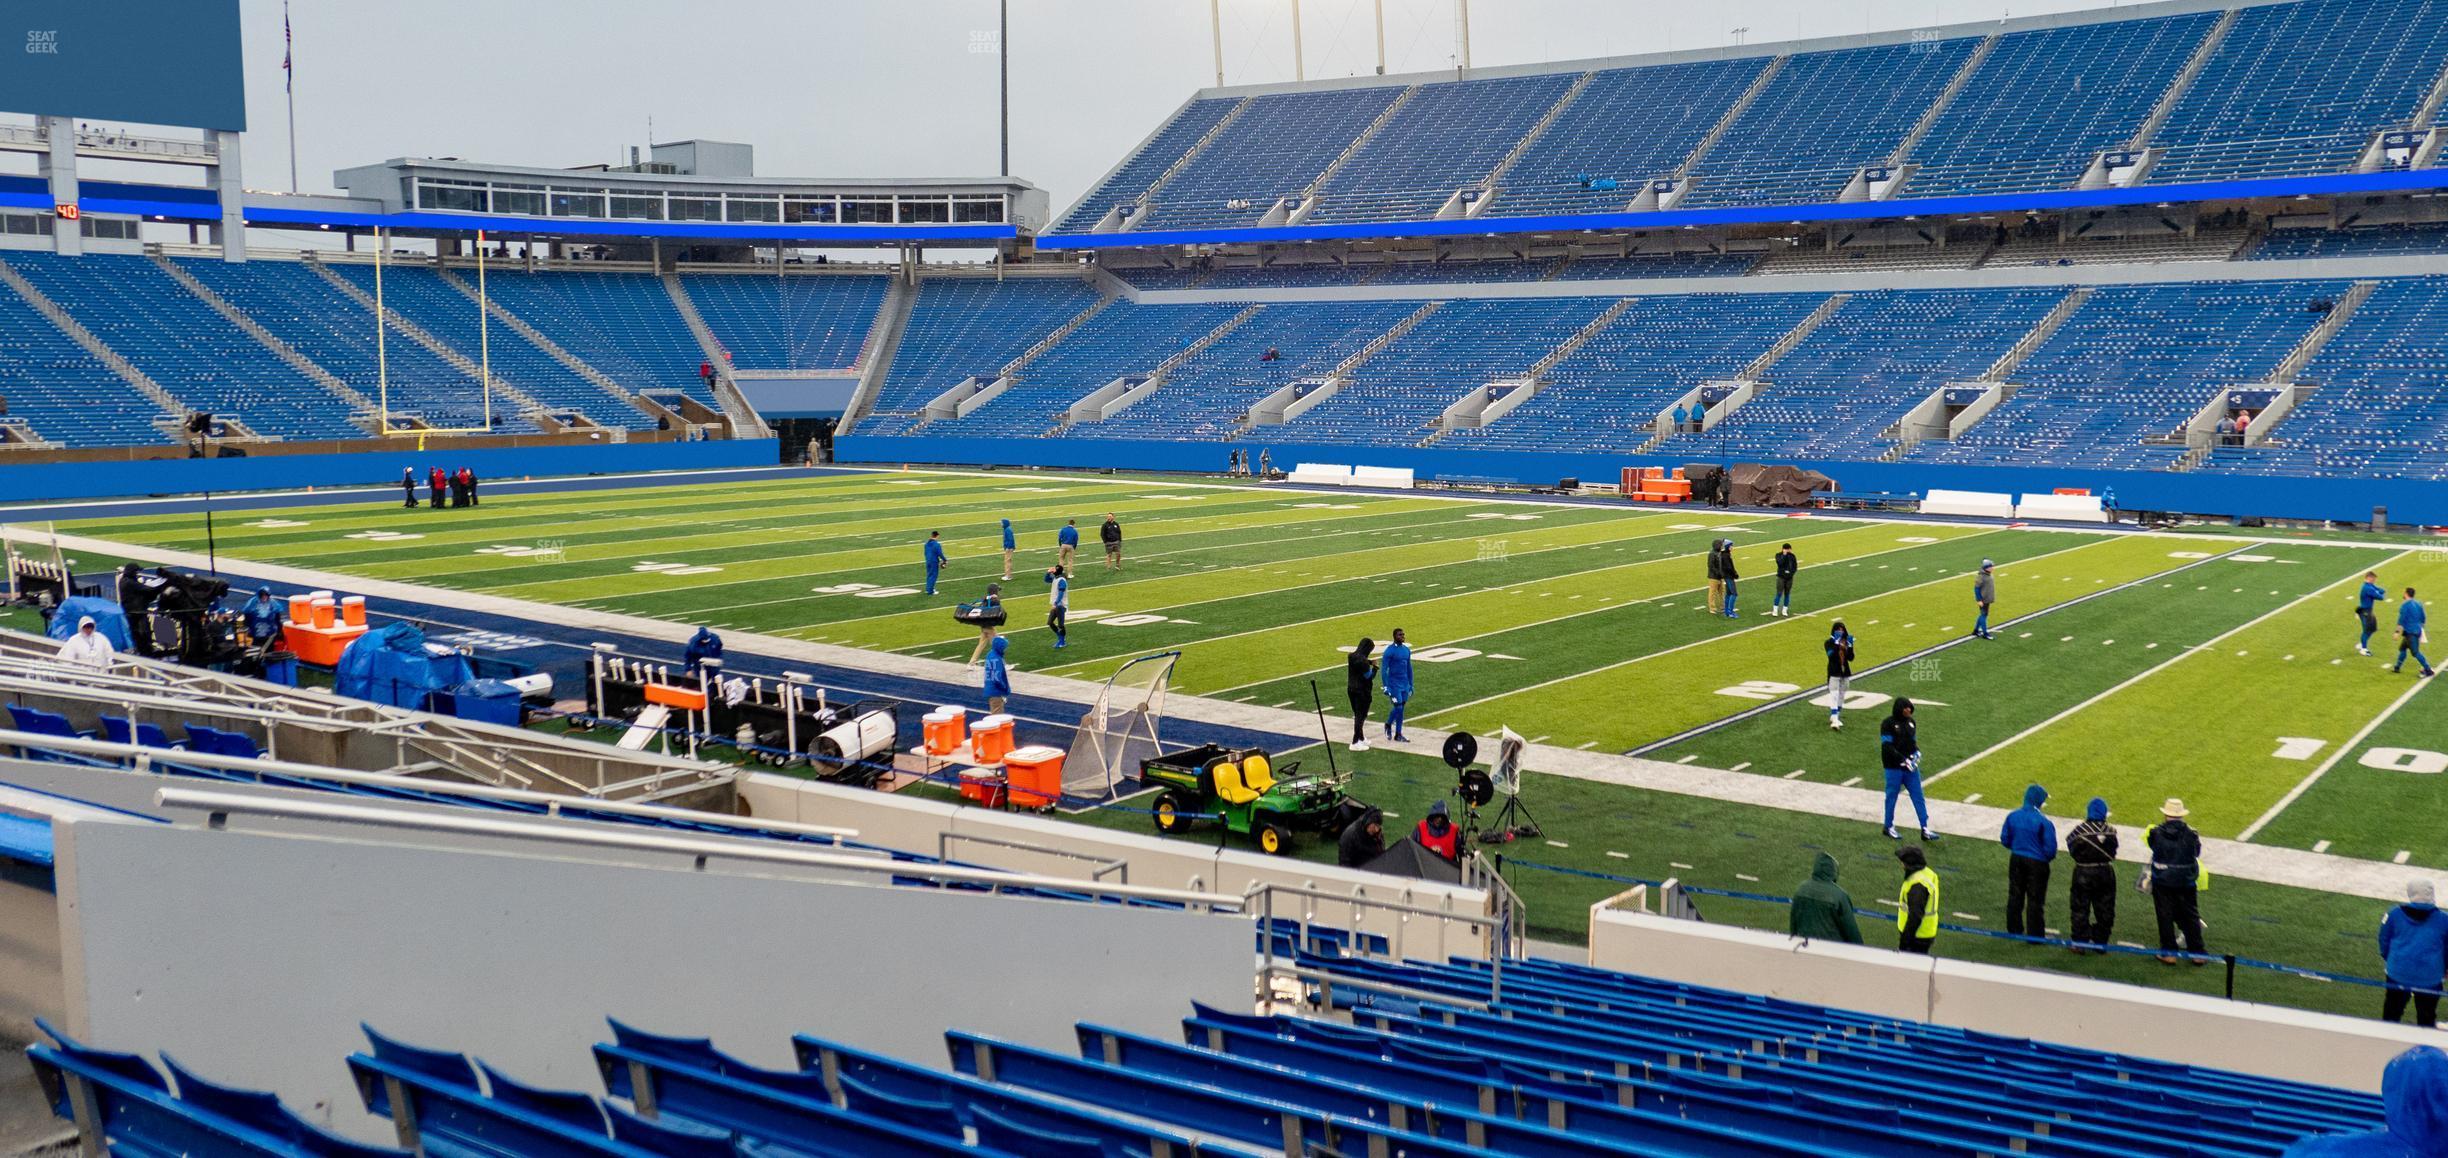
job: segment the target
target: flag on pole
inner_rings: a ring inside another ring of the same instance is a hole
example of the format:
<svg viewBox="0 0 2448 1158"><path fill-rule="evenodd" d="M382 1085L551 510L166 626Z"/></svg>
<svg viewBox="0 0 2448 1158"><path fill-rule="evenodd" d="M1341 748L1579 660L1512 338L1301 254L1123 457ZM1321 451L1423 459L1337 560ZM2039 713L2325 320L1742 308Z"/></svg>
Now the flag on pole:
<svg viewBox="0 0 2448 1158"><path fill-rule="evenodd" d="M293 56L294 46L293 33L290 22L289 7L285 0L284 5L284 58L282 67L284 72L285 91L294 92Z"/></svg>

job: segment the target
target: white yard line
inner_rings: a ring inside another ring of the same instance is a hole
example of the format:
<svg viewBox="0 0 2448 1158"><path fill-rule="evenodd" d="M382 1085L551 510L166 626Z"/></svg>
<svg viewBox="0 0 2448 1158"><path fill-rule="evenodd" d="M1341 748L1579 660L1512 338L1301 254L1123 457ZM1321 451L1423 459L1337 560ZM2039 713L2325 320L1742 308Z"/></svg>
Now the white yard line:
<svg viewBox="0 0 2448 1158"><path fill-rule="evenodd" d="M2193 655L2206 652L2214 645L2354 580L2367 568L2359 567L2353 575L2316 589L2216 636L2202 644L2182 649L2168 659L2141 672L1957 763L1924 778L1925 787L2032 736L2124 691ZM2391 563L2401 561L2414 552L2402 551Z"/></svg>
<svg viewBox="0 0 2448 1158"><path fill-rule="evenodd" d="M2367 738L2436 679L2415 678L2410 687L2373 718L2294 786L2278 801L2239 834L2238 840L2248 842L2302 796L2341 760L2362 744ZM2398 863L2404 863L2402 853Z"/></svg>
<svg viewBox="0 0 2448 1158"><path fill-rule="evenodd" d="M1587 670L1450 706L1446 712L1457 712L1497 700L1525 694L1559 684L1627 667L1756 632L1791 625L1795 619L1768 619L1755 625ZM1963 580L1963 574L1951 574L1943 577L1901 587L1890 588L1873 595L1815 610L1804 621L1891 596ZM2083 543L2015 561L2007 566L2023 566L2085 548L2095 544ZM1948 545L1975 541L1977 535L1947 541ZM1871 558L1890 553L1882 550L1862 558ZM1934 544L1914 544L1910 547L1926 547Z"/></svg>

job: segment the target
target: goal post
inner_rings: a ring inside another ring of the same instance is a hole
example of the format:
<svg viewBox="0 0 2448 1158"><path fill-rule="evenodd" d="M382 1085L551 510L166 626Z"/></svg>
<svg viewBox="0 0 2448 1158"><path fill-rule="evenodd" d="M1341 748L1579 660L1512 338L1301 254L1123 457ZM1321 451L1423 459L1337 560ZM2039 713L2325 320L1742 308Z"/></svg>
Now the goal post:
<svg viewBox="0 0 2448 1158"><path fill-rule="evenodd" d="M389 399L390 375L387 342L392 316L387 304L383 277L388 258L388 231L379 227L375 231L373 310L376 325L377 385L377 429L381 435L393 437L450 434L491 433L494 427L492 378L489 354L489 296L486 283L485 232L476 230L478 341L478 390L483 424L475 426L442 426L394 427Z"/></svg>
<svg viewBox="0 0 2448 1158"><path fill-rule="evenodd" d="M1160 753L1159 733L1172 672L1181 652L1171 651L1133 659L1110 677L1078 724L1064 763L1064 795L1098 802L1111 799L1124 781L1135 780L1140 761Z"/></svg>

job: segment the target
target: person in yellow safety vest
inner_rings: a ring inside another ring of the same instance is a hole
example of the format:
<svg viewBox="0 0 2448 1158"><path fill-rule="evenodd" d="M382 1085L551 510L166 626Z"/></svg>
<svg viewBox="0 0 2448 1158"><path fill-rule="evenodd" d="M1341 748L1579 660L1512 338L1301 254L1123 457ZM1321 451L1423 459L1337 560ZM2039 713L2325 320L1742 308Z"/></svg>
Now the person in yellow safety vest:
<svg viewBox="0 0 2448 1158"><path fill-rule="evenodd" d="M1906 844L1897 849L1896 856L1907 872L1898 897L1899 951L1928 955L1939 931L1941 885L1938 875L1928 864L1922 849L1918 845Z"/></svg>

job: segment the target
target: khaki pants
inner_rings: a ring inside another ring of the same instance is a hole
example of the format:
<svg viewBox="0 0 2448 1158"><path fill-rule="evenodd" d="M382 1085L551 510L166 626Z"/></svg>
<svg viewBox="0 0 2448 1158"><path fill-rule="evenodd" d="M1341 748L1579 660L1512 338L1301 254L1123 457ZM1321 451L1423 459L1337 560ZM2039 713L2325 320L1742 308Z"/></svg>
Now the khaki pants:
<svg viewBox="0 0 2448 1158"><path fill-rule="evenodd" d="M989 714L1001 714L1005 711L1006 698L1001 696L989 696L987 700Z"/></svg>
<svg viewBox="0 0 2448 1158"><path fill-rule="evenodd" d="M1723 605L1725 582L1721 579L1710 579L1708 583L1709 598L1701 610L1708 612L1715 612L1721 610Z"/></svg>
<svg viewBox="0 0 2448 1158"><path fill-rule="evenodd" d="M1058 564L1062 566L1066 574L1072 573L1072 568L1075 556L1076 547L1066 544L1058 547Z"/></svg>
<svg viewBox="0 0 2448 1158"><path fill-rule="evenodd" d="M993 642L997 635L996 629L992 627L980 627L981 634L978 643L968 662L971 666L977 664L982 656L991 648Z"/></svg>

